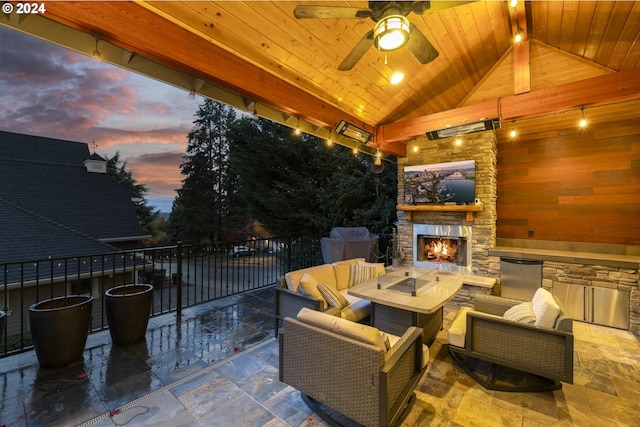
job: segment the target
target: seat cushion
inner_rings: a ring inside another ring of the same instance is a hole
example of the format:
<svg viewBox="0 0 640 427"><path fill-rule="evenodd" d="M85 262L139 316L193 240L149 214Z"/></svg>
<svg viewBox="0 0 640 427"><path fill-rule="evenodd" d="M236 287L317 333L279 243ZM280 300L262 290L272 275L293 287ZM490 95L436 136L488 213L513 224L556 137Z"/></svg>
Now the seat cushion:
<svg viewBox="0 0 640 427"><path fill-rule="evenodd" d="M348 305L342 309L341 316L343 318L355 322L359 322L367 318L370 314L370 308L371 304L370 301L353 296L342 292L341 294L349 301L349 305Z"/></svg>
<svg viewBox="0 0 640 427"><path fill-rule="evenodd" d="M560 313L560 308L553 296L550 292L543 288L539 288L535 293L532 302L533 309L536 319L534 325L549 328L554 328L557 319Z"/></svg>
<svg viewBox="0 0 640 427"><path fill-rule="evenodd" d="M448 331L448 340L450 344L460 348L464 348L465 346L466 324L467 320L466 318L469 311L473 311L471 307L462 306L459 310L451 324Z"/></svg>
<svg viewBox="0 0 640 427"><path fill-rule="evenodd" d="M403 342L409 337L406 334L401 337L398 337L394 335L387 334L389 341L389 349L392 351L388 351L385 355L385 360L389 360L394 354L394 350L403 344ZM424 368L428 365L430 355L429 351L429 347L423 343L422 347L423 359L422 364L422 368Z"/></svg>
<svg viewBox="0 0 640 427"><path fill-rule="evenodd" d="M297 316L298 320L359 341L368 344L375 346L386 353L386 344L382 333L376 328L333 316L317 311L306 308L301 309Z"/></svg>

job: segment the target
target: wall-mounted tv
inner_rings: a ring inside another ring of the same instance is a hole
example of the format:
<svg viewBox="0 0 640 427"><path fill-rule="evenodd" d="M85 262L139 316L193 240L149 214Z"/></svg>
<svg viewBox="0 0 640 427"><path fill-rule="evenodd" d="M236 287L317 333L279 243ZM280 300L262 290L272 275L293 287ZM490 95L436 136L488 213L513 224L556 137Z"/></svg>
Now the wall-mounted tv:
<svg viewBox="0 0 640 427"><path fill-rule="evenodd" d="M447 202L464 203L475 202L475 160L408 166L404 166L405 203L409 204L426 203L443 203Z"/></svg>

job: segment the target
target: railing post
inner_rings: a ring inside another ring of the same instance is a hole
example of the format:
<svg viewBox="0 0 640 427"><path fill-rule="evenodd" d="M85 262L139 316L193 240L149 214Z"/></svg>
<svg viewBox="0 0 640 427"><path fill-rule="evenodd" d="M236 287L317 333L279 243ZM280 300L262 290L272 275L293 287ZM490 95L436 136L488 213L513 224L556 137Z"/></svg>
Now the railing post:
<svg viewBox="0 0 640 427"><path fill-rule="evenodd" d="M182 254L183 249L182 242L179 241L177 244L177 273L176 271L177 277L177 300L176 319L178 323L181 322L182 306L182 263L183 259Z"/></svg>

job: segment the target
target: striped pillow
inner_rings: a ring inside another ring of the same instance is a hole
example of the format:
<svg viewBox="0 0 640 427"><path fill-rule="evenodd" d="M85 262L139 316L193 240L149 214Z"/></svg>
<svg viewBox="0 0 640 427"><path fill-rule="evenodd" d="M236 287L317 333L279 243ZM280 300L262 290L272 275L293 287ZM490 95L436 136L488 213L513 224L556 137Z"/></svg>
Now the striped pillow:
<svg viewBox="0 0 640 427"><path fill-rule="evenodd" d="M532 302L523 302L512 307L505 312L503 316L504 319L524 323L530 324L534 324L536 320Z"/></svg>
<svg viewBox="0 0 640 427"><path fill-rule="evenodd" d="M337 308L342 309L349 305L349 301L337 290L327 285L323 284L318 284L317 287L318 291L321 293L325 300L329 305Z"/></svg>
<svg viewBox="0 0 640 427"><path fill-rule="evenodd" d="M377 267L373 266L351 265L350 270L349 287L352 287L365 281L374 278L378 276Z"/></svg>

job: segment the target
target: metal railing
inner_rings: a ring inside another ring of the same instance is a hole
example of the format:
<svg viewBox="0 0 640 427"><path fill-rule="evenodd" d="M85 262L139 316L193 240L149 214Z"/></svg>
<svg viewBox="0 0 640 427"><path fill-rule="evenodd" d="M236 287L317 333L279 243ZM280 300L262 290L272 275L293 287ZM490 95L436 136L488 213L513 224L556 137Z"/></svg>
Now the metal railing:
<svg viewBox="0 0 640 427"><path fill-rule="evenodd" d="M0 305L7 314L3 337L0 343L0 358L32 349L29 321L29 306L43 300L77 294L94 296L90 333L104 330L108 327L103 302L104 291L116 286L137 283L148 283L154 285L154 298L151 317L176 311L176 321L181 321L182 309L217 299L275 284L278 277L289 271L321 264L320 235L294 238L261 239L230 243L206 245L177 245L62 258L53 258L0 263ZM388 254L389 236L381 235L376 253ZM389 259L379 259L389 265Z"/></svg>

